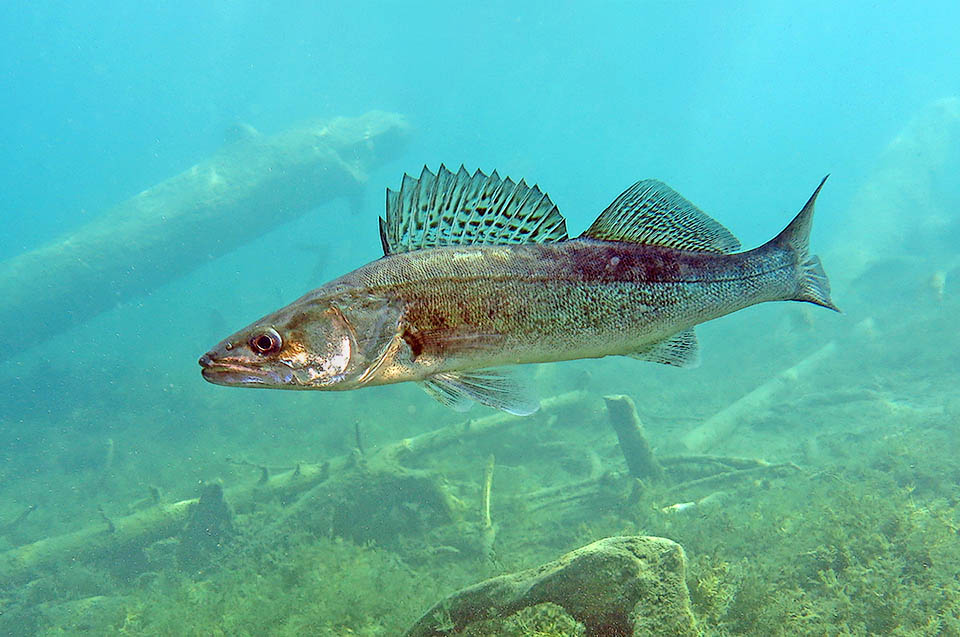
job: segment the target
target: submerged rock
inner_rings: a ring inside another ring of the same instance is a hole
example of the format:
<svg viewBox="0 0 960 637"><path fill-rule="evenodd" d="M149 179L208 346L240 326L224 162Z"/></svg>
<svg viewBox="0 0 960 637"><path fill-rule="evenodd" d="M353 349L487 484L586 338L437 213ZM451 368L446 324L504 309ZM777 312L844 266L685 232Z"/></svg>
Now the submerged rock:
<svg viewBox="0 0 960 637"><path fill-rule="evenodd" d="M685 581L685 555L681 545L662 537L622 536L602 539L566 554L557 560L538 567L490 579L456 592L434 606L405 633L405 637L432 637L458 634L471 624L494 617L506 617L529 607L547 603L555 604L583 625L587 636L631 636L660 635L692 636L698 634Z"/></svg>

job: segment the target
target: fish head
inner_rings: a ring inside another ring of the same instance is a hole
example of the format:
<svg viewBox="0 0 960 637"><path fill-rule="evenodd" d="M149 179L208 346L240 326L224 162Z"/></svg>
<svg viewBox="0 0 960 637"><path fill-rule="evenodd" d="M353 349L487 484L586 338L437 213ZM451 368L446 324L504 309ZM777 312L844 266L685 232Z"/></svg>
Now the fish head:
<svg viewBox="0 0 960 637"><path fill-rule="evenodd" d="M208 381L219 385L290 389L347 389L355 378L361 375L367 367L359 349L356 329L336 304L324 301L298 302L265 317L225 339L199 359L203 377Z"/></svg>

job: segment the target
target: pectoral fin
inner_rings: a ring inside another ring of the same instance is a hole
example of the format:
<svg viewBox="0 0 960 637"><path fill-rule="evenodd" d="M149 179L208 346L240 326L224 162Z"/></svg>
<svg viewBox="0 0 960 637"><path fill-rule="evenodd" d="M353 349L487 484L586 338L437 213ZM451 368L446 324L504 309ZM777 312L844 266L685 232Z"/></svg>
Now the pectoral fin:
<svg viewBox="0 0 960 637"><path fill-rule="evenodd" d="M445 405L459 411L467 411L472 405L474 401L519 416L530 415L539 409L539 402L526 387L509 373L501 370L475 370L467 372L444 372L436 374L419 383L429 395Z"/></svg>
<svg viewBox="0 0 960 637"><path fill-rule="evenodd" d="M700 361L698 341L693 327L675 334L670 337L647 346L642 349L628 355L636 359L681 367L697 367Z"/></svg>

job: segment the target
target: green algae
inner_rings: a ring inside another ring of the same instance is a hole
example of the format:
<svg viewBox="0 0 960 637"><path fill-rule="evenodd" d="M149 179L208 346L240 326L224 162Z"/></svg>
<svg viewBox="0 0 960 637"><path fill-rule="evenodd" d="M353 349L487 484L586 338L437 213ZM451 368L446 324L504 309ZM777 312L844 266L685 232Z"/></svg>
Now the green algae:
<svg viewBox="0 0 960 637"><path fill-rule="evenodd" d="M394 554L368 546L357 546L342 540L292 536L229 565L222 565L213 572L192 578L176 576L163 578L149 586L130 609L128 622L118 630L118 634L239 635L397 635L421 609L441 593L444 579L413 578L410 570Z"/></svg>
<svg viewBox="0 0 960 637"><path fill-rule="evenodd" d="M513 564L532 564L551 554L553 543L572 545L623 531L665 535L683 543L690 558L688 581L695 612L705 635L960 635L960 584L955 566L960 563L958 488L949 471L938 478L917 467L949 463L928 455L959 451L948 430L929 429L906 442L898 437L863 445L860 453L848 453L842 464L826 465L794 479L781 478L759 489L744 489L719 507L696 514L665 514L644 501L617 511L593 511L590 520L559 520L548 513L521 521L501 514L500 554ZM87 613L87 622L101 621L89 634L276 635L398 635L426 608L449 591L495 572L497 568L451 551L405 560L401 544L389 550L336 538L294 533L258 538L241 553L218 560L197 571L185 572L170 561L166 568L131 578L104 564L59 570L19 590L5 590L0 627L12 635L10 621L26 621L39 634L83 633L76 617L66 621L64 609L54 613L50 604L68 604L65 609L110 609ZM559 610L548 606L530 609L512 618L470 628L473 635L577 635L581 629ZM248 516L237 525L249 535L267 527ZM508 498L509 487L503 486L500 499Z"/></svg>
<svg viewBox="0 0 960 637"><path fill-rule="evenodd" d="M524 609L505 619L492 619L472 625L462 632L463 637L582 637L585 633L585 628L556 604L546 603Z"/></svg>

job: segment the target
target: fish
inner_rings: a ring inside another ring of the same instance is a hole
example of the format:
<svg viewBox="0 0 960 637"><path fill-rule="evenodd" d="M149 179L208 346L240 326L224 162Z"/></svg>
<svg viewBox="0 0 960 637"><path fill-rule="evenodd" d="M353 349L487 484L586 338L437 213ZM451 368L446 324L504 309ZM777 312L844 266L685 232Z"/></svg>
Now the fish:
<svg viewBox="0 0 960 637"><path fill-rule="evenodd" d="M511 371L517 365L621 355L668 365L692 368L700 359L694 326L764 301L802 301L839 311L831 299L829 281L819 258L809 253L809 240L815 203L826 176L794 219L769 242L744 252L731 232L664 183L650 179L637 182L616 198L579 237L569 238L565 220L552 200L536 185L460 167L456 174L442 165L435 174L425 166L417 179L405 173L399 191L387 189L386 213L378 222L384 256L329 282L223 340L199 359L203 378L219 385L300 390L343 390L413 381L439 402L462 412L477 402L516 415L530 415L540 406L534 391Z"/></svg>

